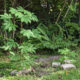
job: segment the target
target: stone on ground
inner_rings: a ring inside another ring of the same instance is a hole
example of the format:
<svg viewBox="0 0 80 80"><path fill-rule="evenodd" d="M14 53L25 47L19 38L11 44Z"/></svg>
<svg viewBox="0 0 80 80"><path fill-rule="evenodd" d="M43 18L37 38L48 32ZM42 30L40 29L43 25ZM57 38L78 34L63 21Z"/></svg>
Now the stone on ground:
<svg viewBox="0 0 80 80"><path fill-rule="evenodd" d="M52 68L53 66L55 68L60 66L62 64L59 62L53 62L52 64Z"/></svg>
<svg viewBox="0 0 80 80"><path fill-rule="evenodd" d="M72 60L69 60L67 59L63 61L67 64L71 64L72 62Z"/></svg>
<svg viewBox="0 0 80 80"><path fill-rule="evenodd" d="M37 62L43 62L44 63L49 62L53 60L57 60L61 57L59 56L50 56L46 58L41 58L34 60Z"/></svg>
<svg viewBox="0 0 80 80"><path fill-rule="evenodd" d="M31 69L27 69L21 70L18 72L17 71L17 75L26 75L30 73L30 72L34 72L33 71L32 67Z"/></svg>
<svg viewBox="0 0 80 80"><path fill-rule="evenodd" d="M72 64L63 64L62 63L61 68L65 70L70 69L76 69L76 66Z"/></svg>
<svg viewBox="0 0 80 80"><path fill-rule="evenodd" d="M15 76L17 74L17 70L13 70L10 74L10 75Z"/></svg>

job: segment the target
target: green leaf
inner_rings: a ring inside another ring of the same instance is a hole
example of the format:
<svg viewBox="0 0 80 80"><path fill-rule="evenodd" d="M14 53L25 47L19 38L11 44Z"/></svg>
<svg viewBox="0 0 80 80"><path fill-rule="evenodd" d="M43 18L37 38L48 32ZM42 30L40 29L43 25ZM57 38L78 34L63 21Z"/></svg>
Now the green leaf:
<svg viewBox="0 0 80 80"><path fill-rule="evenodd" d="M10 54L14 56L16 54L14 52L10 51Z"/></svg>
<svg viewBox="0 0 80 80"><path fill-rule="evenodd" d="M32 31L30 30L28 30L22 29L20 33L24 36L28 38L29 40L32 36L34 38L35 37Z"/></svg>

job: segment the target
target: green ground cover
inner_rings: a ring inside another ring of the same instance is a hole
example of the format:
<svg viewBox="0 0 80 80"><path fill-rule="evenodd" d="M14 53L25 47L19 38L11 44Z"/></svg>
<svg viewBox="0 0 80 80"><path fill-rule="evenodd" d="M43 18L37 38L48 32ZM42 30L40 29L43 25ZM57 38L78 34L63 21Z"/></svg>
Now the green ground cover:
<svg viewBox="0 0 80 80"><path fill-rule="evenodd" d="M77 68L76 69L68 70L64 70L66 71L59 69L58 68L55 72L55 69L51 67L44 68L39 67L41 65L42 64L36 64L35 67L36 69L38 66L39 68L39 70L50 71L53 71L49 73L51 74L43 74L43 76L39 76L35 74L31 74L33 73L23 76L18 76L20 75L15 76L11 76L10 73L12 70L17 69L15 70L20 70L21 68L19 63L17 62L10 62L8 58L9 57L3 57L5 56L0 57L0 74L4 75L4 76L0 78L0 80L79 80L80 78L80 55L78 54L75 58L76 62L73 63L75 64ZM38 56L34 55L32 56L35 60L35 58L42 57L48 57L44 55L40 55ZM38 70L37 74L39 74L39 72ZM17 67L16 65L17 63Z"/></svg>

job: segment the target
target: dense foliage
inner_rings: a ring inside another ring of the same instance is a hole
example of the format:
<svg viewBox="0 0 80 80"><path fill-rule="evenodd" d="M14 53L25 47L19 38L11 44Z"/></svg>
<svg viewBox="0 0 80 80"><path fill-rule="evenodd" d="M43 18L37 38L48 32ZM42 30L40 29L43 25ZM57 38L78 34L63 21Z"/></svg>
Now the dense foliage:
<svg viewBox="0 0 80 80"><path fill-rule="evenodd" d="M77 48L75 47L79 46L80 40L80 12L79 7L80 9L80 4L79 0L4 0L0 0L0 48L3 52L4 51L10 55L11 60L20 60L24 61L20 63L25 63L27 59L27 64L30 65L31 65L32 61L30 56L28 55L32 53L36 53L36 51L38 51L46 49L50 50L59 52L64 54L65 56L65 53L63 53L65 49L68 50L68 54L72 54L74 53L69 50L70 48L72 49ZM4 8L1 6L4 5Z"/></svg>

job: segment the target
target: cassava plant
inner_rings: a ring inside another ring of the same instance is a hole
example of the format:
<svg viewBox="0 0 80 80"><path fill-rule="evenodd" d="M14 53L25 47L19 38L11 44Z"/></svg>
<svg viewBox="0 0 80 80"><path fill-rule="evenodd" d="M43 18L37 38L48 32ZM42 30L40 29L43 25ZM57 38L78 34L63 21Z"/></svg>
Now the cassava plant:
<svg viewBox="0 0 80 80"><path fill-rule="evenodd" d="M13 55L10 57L15 59L13 60L17 60L14 58L16 58L16 54L22 57L19 58L22 59L23 62L20 63L23 63L24 61L24 64L26 59L26 62L29 66L29 64L31 60L31 59L28 53L32 53L35 52L35 48L36 49L33 44L27 42L30 37L34 37L34 36L31 30L28 30L24 29L23 24L22 26L23 23L28 24L29 24L33 21L37 22L38 20L38 19L34 14L29 11L28 11L21 7L17 7L16 9L12 8L10 8L9 13L6 13L2 15L0 15L0 18L3 22L1 27L4 33L5 30L7 33L7 39L6 37L5 42L3 46L0 47L6 51L9 51L7 52L11 54L9 55ZM16 29L19 28L20 28L20 29L19 34L20 36L21 34L20 40L23 40L21 39L25 38L27 39L23 41L19 44L17 43L20 43L16 41L16 36L14 35L16 35L18 30ZM19 27L19 25L16 23L20 23L20 26L21 27Z"/></svg>

